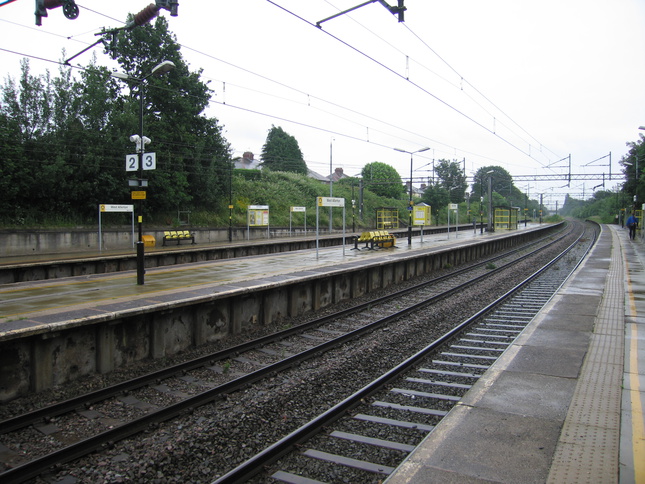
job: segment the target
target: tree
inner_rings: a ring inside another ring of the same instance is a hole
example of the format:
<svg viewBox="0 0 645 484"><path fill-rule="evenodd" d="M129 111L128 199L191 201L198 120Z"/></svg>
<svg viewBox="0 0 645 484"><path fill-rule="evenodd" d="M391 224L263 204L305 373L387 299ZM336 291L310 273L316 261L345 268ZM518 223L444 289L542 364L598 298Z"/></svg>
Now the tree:
<svg viewBox="0 0 645 484"><path fill-rule="evenodd" d="M477 196L484 195L482 196L487 196L488 192L488 183L490 177L492 191L500 194L509 193L513 184L512 176L503 168L499 166L487 166L479 169L475 174L473 186L473 193Z"/></svg>
<svg viewBox="0 0 645 484"><path fill-rule="evenodd" d="M268 133L265 144L262 149L262 154L263 166L271 170L278 171L293 172L307 175L308 171L307 167L297 141L294 137L285 132L282 128L273 125Z"/></svg>
<svg viewBox="0 0 645 484"><path fill-rule="evenodd" d="M441 159L436 167L436 174L439 180L438 184L448 192L449 192L449 200L453 203L459 203L464 200L466 190L468 186L465 175L461 168L459 163Z"/></svg>
<svg viewBox="0 0 645 484"><path fill-rule="evenodd" d="M28 219L32 222L56 218L78 221L94 219L98 203L128 201L130 196L124 164L125 155L133 152L134 147L129 140L130 135L139 133L139 100L144 99L143 120L144 134L155 142L151 150L157 153L157 169L144 173L150 182L148 199L144 205L147 212L163 215L179 208L225 210L231 171L230 148L216 119L203 116L204 109L209 105L211 91L200 79L201 71L190 72L179 51L180 47L168 31L166 20L160 16L153 26L147 25L119 33L114 52L116 59L135 81L127 90L124 83L115 79L105 67L96 67L96 59L74 79L71 68L61 67L57 77L31 75L28 60L22 61L20 80L7 79L2 87L0 106L0 147L3 153L0 187L9 186L2 192L16 222ZM146 77L161 60L171 60L177 67L164 78Z"/></svg>
<svg viewBox="0 0 645 484"><path fill-rule="evenodd" d="M645 183L643 179L643 172L645 168L645 137L640 133L638 142L629 142L625 144L630 148L628 153L619 162L623 167L623 171L626 177L626 181L624 185L624 189L632 200L635 195L636 200L642 203L645 199Z"/></svg>
<svg viewBox="0 0 645 484"><path fill-rule="evenodd" d="M229 144L224 137L217 119L204 117L203 113L210 101L211 92L206 84L200 80L201 70L191 72L180 51L180 47L174 35L169 32L167 22L164 17L157 17L154 26L148 24L129 31L120 31L116 47L116 56L119 63L130 76L140 80L145 78L145 82L136 82L130 86L129 99L121 115L114 119L114 124L122 128L128 126L129 132L123 139L124 153L132 152L133 147L127 136L138 132L139 95L144 94L144 135L153 140L152 146L157 154L157 169L146 174L150 181L150 200L145 203L149 209L168 211L180 208L207 208L213 210L228 191L228 185L232 168ZM175 63L175 68L162 77L149 76L155 66L167 59ZM226 205L220 202L219 208L224 209Z"/></svg>
<svg viewBox="0 0 645 484"><path fill-rule="evenodd" d="M445 208L451 202L449 190L438 184L437 184L426 187L420 200L432 207L432 211L436 222L436 216L441 208Z"/></svg>
<svg viewBox="0 0 645 484"><path fill-rule="evenodd" d="M405 192L405 188L403 184L400 176L396 170L391 166L380 162L372 162L363 167L361 174L365 188L380 196L397 199L401 197Z"/></svg>
<svg viewBox="0 0 645 484"><path fill-rule="evenodd" d="M26 159L22 143L19 142L21 134L18 124L0 110L0 149L2 153L0 165L0 190L4 202L0 204L0 219L8 221L17 219L24 216L26 207L21 205L26 199L20 190L26 190L30 181L25 171Z"/></svg>

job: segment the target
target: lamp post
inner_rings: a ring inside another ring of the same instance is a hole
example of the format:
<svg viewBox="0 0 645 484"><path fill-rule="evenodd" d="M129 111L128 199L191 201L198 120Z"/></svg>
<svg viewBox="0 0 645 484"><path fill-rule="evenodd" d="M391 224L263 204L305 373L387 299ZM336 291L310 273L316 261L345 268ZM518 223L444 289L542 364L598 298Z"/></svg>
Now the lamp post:
<svg viewBox="0 0 645 484"><path fill-rule="evenodd" d="M489 173L488 182L488 196L489 200L488 207L488 214L487 227L489 232L493 232L493 227L491 218L492 210L492 176L489 174L492 173L492 170L487 173Z"/></svg>
<svg viewBox="0 0 645 484"><path fill-rule="evenodd" d="M412 242L412 204L413 206L412 197L412 190L413 168L413 155L417 153L426 151L430 149L429 147L425 147L415 151L409 151L398 148L394 148L395 151L397 151L410 154L410 175L409 198L409 204L408 209L409 213L408 232L408 245L410 246Z"/></svg>
<svg viewBox="0 0 645 484"><path fill-rule="evenodd" d="M334 197L333 196L333 173L334 175L333 166L333 144L334 138L331 138L330 141L330 198ZM333 214L332 211L332 207L329 207L329 233L332 234L332 218Z"/></svg>
<svg viewBox="0 0 645 484"><path fill-rule="evenodd" d="M480 230L480 234L483 234L483 176L481 176L480 179Z"/></svg>
<svg viewBox="0 0 645 484"><path fill-rule="evenodd" d="M484 174L489 175L494 172L494 170L490 170L480 176L480 234L483 234L483 203L484 199L483 194L483 190ZM490 182L490 178L489 176L489 180ZM489 212L489 216L490 218L490 214ZM490 187L489 190L490 192Z"/></svg>
<svg viewBox="0 0 645 484"><path fill-rule="evenodd" d="M138 155L138 179L137 188L147 187L147 180L143 180L144 163L143 162L145 146L151 140L143 135L143 119L144 105L143 84L145 80L152 76L160 76L174 69L175 65L172 61L166 60L153 68L150 74L142 78L134 78L124 73L115 72L112 76L124 80L135 81L139 86L139 134L130 136L130 140L136 144ZM145 282L145 270L144 247L142 228L143 219L142 208L142 198L138 198L138 240L136 246L137 285L143 285Z"/></svg>

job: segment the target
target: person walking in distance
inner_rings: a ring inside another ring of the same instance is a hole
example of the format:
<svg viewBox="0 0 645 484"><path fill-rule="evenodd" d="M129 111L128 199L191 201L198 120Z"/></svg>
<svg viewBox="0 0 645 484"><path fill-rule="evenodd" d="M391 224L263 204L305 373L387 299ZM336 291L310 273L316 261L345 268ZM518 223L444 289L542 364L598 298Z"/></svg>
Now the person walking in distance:
<svg viewBox="0 0 645 484"><path fill-rule="evenodd" d="M636 229L638 225L638 220L635 216L633 212L628 219L626 224L629 230L629 236L631 240L635 240Z"/></svg>

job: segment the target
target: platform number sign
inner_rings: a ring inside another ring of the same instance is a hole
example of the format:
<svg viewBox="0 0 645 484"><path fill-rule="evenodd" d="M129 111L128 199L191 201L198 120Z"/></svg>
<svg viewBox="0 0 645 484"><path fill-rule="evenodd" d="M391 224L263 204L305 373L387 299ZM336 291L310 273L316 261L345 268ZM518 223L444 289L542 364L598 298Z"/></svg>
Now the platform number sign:
<svg viewBox="0 0 645 484"><path fill-rule="evenodd" d="M152 170L156 169L156 153L143 153L143 170ZM130 154L126 156L126 171L129 172L138 170L138 154Z"/></svg>

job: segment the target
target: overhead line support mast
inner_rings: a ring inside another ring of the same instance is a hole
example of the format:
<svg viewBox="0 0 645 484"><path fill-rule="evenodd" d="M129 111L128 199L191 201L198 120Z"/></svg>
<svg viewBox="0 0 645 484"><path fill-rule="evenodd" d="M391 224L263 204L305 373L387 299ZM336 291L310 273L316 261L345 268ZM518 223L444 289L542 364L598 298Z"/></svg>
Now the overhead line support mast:
<svg viewBox="0 0 645 484"><path fill-rule="evenodd" d="M358 9L364 6L377 2L384 6L391 13L398 16L398 22L404 22L404 13L407 9L404 5L404 0L398 0L398 6L391 6L383 0L371 0L351 8L338 13L334 15L317 22L316 25L319 29L322 23Z"/></svg>

